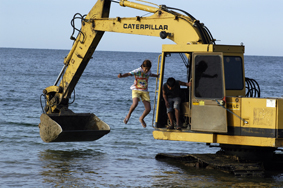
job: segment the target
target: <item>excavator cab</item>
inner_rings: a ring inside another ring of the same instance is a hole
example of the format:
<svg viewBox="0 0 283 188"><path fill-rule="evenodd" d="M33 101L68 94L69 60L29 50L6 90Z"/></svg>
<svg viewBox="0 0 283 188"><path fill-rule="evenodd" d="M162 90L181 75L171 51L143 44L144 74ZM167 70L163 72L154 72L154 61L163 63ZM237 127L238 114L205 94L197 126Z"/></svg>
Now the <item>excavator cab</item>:
<svg viewBox="0 0 283 188"><path fill-rule="evenodd" d="M221 52L203 52L205 51L195 52L189 51L192 46L188 46L188 51L184 51L185 47L180 51L175 50L176 47L171 50L164 45L166 50L162 54L160 65L158 65L160 73L159 88L156 92L158 92L158 96L155 121L155 128L160 131L169 125L169 121L166 112L165 103L162 94L162 86L169 77L175 77L175 79L185 82L192 82L191 87L181 87L181 98L180 121L182 125L183 131L194 131L216 133L227 133L228 129L227 121L226 100L226 94L224 70L223 53ZM186 67L182 66L182 61L183 61ZM176 68L172 68L172 66L176 66ZM172 72L168 71L169 68Z"/></svg>

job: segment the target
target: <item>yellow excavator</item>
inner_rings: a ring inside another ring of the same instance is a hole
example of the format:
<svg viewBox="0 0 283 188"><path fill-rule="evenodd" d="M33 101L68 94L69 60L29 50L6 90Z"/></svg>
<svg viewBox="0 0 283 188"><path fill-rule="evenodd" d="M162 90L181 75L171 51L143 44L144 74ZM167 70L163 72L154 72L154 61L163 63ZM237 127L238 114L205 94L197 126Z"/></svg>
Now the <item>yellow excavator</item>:
<svg viewBox="0 0 283 188"><path fill-rule="evenodd" d="M42 91L46 101L39 127L42 140L46 142L93 141L110 132L109 126L93 114L79 114L72 112L69 108L69 99L73 91L105 31L141 35L153 36L172 40L175 44L162 44L162 52L158 59L158 66L157 73L161 75L156 82L154 109L153 138L163 140L199 142L210 144L218 144L225 153L232 153L236 151L238 155L271 157L276 149L283 146L283 98L260 98L260 88L255 80L245 77L244 60L244 53L245 49L243 45L218 45L205 25L188 13L182 10L162 5L155 7L125 0L116 1L112 0L98 0L88 14L84 16L77 14L73 18L81 18L81 29L73 28L79 32L76 38L70 37L75 41L72 48L64 61L64 65L54 85L46 88ZM168 121L166 109L162 93L162 85L170 75L166 68L166 64L174 63L170 58L177 54L186 65L181 69L187 82L191 81L191 87L181 88L182 96L182 107L181 112L182 130L167 130ZM118 3L123 7L128 7L152 13L152 15L147 17L138 16L127 18L118 17L109 19L110 3ZM217 75L215 76L203 76L205 75Z"/></svg>

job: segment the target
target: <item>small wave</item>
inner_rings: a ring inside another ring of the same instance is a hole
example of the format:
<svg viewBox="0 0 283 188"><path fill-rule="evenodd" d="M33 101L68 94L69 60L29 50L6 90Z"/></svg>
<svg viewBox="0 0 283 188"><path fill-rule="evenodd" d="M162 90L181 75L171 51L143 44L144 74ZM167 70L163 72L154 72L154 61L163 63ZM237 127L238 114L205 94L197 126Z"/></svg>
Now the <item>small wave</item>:
<svg viewBox="0 0 283 188"><path fill-rule="evenodd" d="M89 149L84 150L80 149L64 150L53 150L47 149L47 150L40 152L40 154L41 158L50 159L63 158L67 159L68 158L87 158L95 156L99 156L104 155L104 153L100 151Z"/></svg>
<svg viewBox="0 0 283 188"><path fill-rule="evenodd" d="M16 126L20 125L19 126L31 127L38 126L38 124L35 124L23 122L16 122L5 121L1 122L2 126L3 124L12 125L18 125Z"/></svg>

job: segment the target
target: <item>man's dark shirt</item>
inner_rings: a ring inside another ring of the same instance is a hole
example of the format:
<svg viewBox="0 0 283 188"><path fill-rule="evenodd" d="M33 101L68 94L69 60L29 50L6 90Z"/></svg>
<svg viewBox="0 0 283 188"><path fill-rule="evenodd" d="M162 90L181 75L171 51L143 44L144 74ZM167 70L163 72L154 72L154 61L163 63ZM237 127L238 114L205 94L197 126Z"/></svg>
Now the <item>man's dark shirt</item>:
<svg viewBox="0 0 283 188"><path fill-rule="evenodd" d="M162 86L164 86L165 95L168 97L166 98L173 98L180 97L180 87L179 82L180 81L176 80L174 88L172 90L168 90L170 89L168 88L166 83Z"/></svg>

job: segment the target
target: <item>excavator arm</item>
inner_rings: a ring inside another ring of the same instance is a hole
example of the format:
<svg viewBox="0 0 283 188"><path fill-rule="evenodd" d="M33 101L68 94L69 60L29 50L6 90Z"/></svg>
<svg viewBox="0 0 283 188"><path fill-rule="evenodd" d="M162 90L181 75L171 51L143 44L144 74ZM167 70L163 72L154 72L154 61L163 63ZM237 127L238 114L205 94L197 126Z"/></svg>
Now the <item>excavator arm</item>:
<svg viewBox="0 0 283 188"><path fill-rule="evenodd" d="M70 97L84 70L85 69L105 31L112 32L152 36L159 37L162 39L169 39L180 45L197 44L213 44L214 40L207 28L192 16L189 14L183 11L184 15L173 11L175 9L162 5L157 8L127 1L128 0L121 0L119 4L125 7L129 7L153 13L150 17L141 17L123 18L119 17L113 18L109 18L109 15L111 0L98 0L86 17L82 19L81 25L82 25L78 35L68 55L64 60L64 66L53 86L50 86L43 90L46 100L46 104L43 115L42 115L40 127L50 127L49 123L45 123L50 120L47 116L52 117L75 116L76 114L71 111L68 107ZM56 124L53 121L55 128L60 130ZM47 137L49 141L50 134ZM59 141L67 141L63 139ZM63 127L69 127L67 125ZM53 132L49 130L47 132Z"/></svg>
<svg viewBox="0 0 283 188"><path fill-rule="evenodd" d="M108 18L109 15L111 0L99 0L94 6L88 14L82 21L82 26L79 34L74 43L72 48L64 61L64 66L54 85L49 87L44 90L47 99L47 103L45 110L47 114L58 113L69 113L68 104L68 100L90 59L105 31L112 32L161 37L163 39L167 38L173 41L177 44L181 44L185 45L190 44L213 44L214 40L208 30L193 17L187 13L184 15L173 11L164 5L162 5L157 8L144 5L123 0L120 1L120 5L142 10L153 13L153 15L146 17L120 18ZM60 86L56 86L60 78L61 78Z"/></svg>

